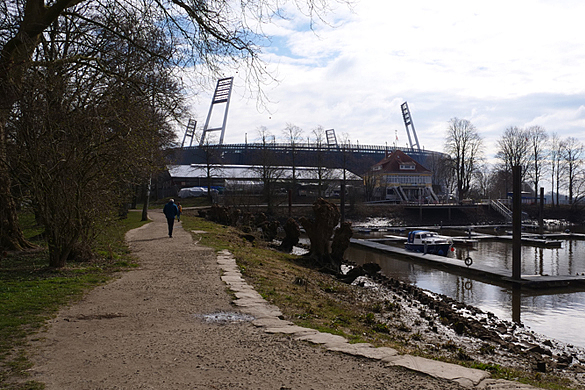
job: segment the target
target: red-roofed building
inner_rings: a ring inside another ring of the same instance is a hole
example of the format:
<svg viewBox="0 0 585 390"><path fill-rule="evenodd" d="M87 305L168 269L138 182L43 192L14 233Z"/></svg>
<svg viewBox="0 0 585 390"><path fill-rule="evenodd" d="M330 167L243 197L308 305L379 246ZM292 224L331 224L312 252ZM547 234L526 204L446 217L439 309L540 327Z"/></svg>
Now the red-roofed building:
<svg viewBox="0 0 585 390"><path fill-rule="evenodd" d="M432 186L432 172L400 150L394 150L391 154L376 164L371 168L371 172L375 179L374 195L377 199L390 201L394 201L399 203L414 202L433 203L439 200L433 191Z"/></svg>

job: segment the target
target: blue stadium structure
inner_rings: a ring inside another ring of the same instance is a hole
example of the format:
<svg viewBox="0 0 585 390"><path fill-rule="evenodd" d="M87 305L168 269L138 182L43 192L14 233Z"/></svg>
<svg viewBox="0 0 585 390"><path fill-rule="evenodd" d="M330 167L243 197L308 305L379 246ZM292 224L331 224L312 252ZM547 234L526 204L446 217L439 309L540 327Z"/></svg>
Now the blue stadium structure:
<svg viewBox="0 0 585 390"><path fill-rule="evenodd" d="M391 147L372 145L337 145L333 146L309 144L281 144L275 143L263 144L250 143L252 144L232 144L195 146L173 149L171 156L171 164L180 165L203 164L209 163L216 164L241 165L262 165L268 151L273 161L272 165L291 166L321 166L331 168L345 168L356 174L361 175L369 171L372 166L383 159L396 148ZM409 148L398 148L431 171L445 155L439 152Z"/></svg>

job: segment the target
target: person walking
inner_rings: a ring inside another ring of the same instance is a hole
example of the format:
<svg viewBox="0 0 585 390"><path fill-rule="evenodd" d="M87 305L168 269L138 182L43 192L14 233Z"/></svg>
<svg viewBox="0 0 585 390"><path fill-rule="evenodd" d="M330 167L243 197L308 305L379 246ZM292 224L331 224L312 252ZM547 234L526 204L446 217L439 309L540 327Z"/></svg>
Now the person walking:
<svg viewBox="0 0 585 390"><path fill-rule="evenodd" d="M177 202L178 213L177 216L177 221L180 222L180 217L182 213L182 207L180 203L181 202Z"/></svg>
<svg viewBox="0 0 585 390"><path fill-rule="evenodd" d="M171 239L173 230L174 222L175 217L179 214L179 211L175 203L174 204L174 199L170 199L168 203L164 205L163 212L167 218L168 228L168 234Z"/></svg>

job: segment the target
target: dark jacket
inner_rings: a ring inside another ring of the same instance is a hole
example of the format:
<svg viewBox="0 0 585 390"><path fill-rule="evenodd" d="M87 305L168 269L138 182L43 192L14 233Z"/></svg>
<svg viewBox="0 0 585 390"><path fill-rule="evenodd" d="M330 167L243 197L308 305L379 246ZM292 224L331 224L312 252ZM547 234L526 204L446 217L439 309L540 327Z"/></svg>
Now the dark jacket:
<svg viewBox="0 0 585 390"><path fill-rule="evenodd" d="M163 212L167 218L171 219L178 215L178 209L175 203L171 201L164 205Z"/></svg>

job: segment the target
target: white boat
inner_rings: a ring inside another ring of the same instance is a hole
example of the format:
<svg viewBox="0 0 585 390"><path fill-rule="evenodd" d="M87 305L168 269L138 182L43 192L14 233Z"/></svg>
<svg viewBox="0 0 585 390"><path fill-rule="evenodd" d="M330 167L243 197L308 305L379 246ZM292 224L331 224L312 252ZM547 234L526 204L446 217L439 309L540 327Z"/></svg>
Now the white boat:
<svg viewBox="0 0 585 390"><path fill-rule="evenodd" d="M446 256L452 248L453 242L449 237L439 235L435 232L423 230L417 230L409 232L405 248L408 250L427 254L434 254Z"/></svg>

